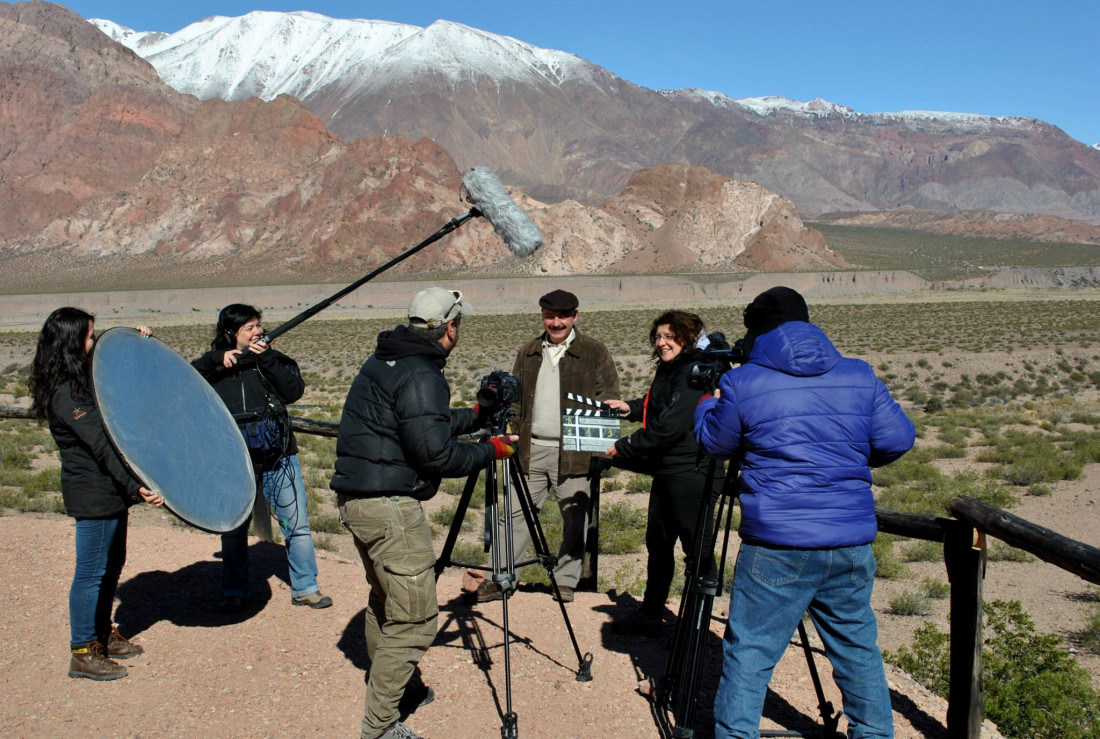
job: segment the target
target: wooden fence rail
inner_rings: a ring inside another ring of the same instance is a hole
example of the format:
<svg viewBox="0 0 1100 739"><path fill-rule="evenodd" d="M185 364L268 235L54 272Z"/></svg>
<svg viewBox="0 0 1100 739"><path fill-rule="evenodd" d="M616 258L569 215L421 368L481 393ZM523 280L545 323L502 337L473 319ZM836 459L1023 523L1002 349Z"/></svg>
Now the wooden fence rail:
<svg viewBox="0 0 1100 739"><path fill-rule="evenodd" d="M905 513L882 508L875 509L880 532L942 543L950 590L950 670L947 721L948 736L952 739L980 739L984 709L982 686L982 594L986 557L985 534L990 535L1100 586L1100 549L1076 541L969 497L963 496L954 499L949 508L954 518ZM338 424L291 416L291 425L295 431L328 437L337 437ZM27 419L33 418L28 408L0 406L0 418Z"/></svg>

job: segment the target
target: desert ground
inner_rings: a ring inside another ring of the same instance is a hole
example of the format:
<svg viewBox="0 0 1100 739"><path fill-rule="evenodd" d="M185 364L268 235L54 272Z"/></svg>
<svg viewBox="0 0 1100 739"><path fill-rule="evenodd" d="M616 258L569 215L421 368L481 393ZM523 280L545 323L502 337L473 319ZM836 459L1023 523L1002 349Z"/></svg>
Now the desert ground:
<svg viewBox="0 0 1100 739"><path fill-rule="evenodd" d="M218 539L182 525L166 512L135 508L116 617L122 629L146 647L147 655L129 661L130 677L107 685L67 678L67 592L72 566L72 521L60 513L3 511L0 568L9 593L0 626L11 648L3 678L7 699L0 717L13 736L127 736L352 735L357 732L366 663L362 626L367 587L350 538L337 527L315 527L322 588L337 604L326 612L290 607L285 558L279 546L253 539L253 589L247 610L232 618L218 612ZM1008 427L1086 429L1100 407L1096 386L1058 375L1060 362L1086 376L1096 372L1100 290L925 291L808 296L840 348L874 365L914 417L924 414L917 391L947 396L1000 373L1023 382L1032 373L1062 379L1062 393L1006 399L976 398L974 414L1015 414ZM594 654L592 683L576 682L577 661L557 607L534 577L510 601L512 701L522 736L671 736L667 715L641 694L638 685L663 674L668 639L621 639L608 626L636 602L644 575L644 550L600 557L599 592L580 593L567 610L582 652ZM497 735L507 703L500 603L476 605L462 594L462 572L449 569L439 580L440 634L421 667L439 697L408 720L428 737ZM33 352L33 332L51 308L70 302L94 309L100 326L145 324L164 329L156 334L188 357L201 349L218 306L237 298L262 305L273 326L324 296L327 285L293 292L199 291L149 306L138 295L0 296L0 367L7 366L0 405L26 405L14 378ZM311 387L293 414L335 421L351 375L373 345L373 335L402 313L401 305L422 283L386 283L390 300L343 308L286 336L284 351L298 358ZM990 557L984 598L1019 600L1042 633L1057 634L1100 686L1100 657L1079 646L1097 590L1078 578L1034 558ZM545 287L540 283L517 288L470 285L477 311L448 371L457 403L471 402L477 378L495 367L510 368L515 345L539 328L530 306ZM643 338L648 329L643 296L669 293L668 284L633 280L624 292L637 297L616 305L602 283L577 290L592 305L586 328L609 343L620 366L625 395L643 392L651 374ZM1011 513L1091 546L1100 546L1095 520L1100 493L1100 464L1089 463L1075 476L1017 496ZM890 603L925 579L946 581L942 562L915 559L902 577L877 580L875 598L882 648L896 651L926 619L947 630L946 601L931 601L925 615L898 615ZM818 718L817 699L796 639L773 679L764 727L805 731ZM945 702L888 664L898 737L944 737ZM307 482L323 516L332 517L331 494L326 489L331 441L298 435ZM733 317L761 286L754 282L745 299L682 294L685 307L696 307L710 326L732 329ZM725 602L716 602L699 706L702 737L717 678ZM983 444L975 434L961 456L933 460L943 475L991 475L995 464L976 460ZM603 494L603 510L620 503L644 510L646 494L628 479ZM443 536L454 493L442 493L424 507ZM917 446L945 443L948 425L931 417ZM811 636L828 699L841 704L812 627ZM27 466L44 472L57 463L41 448ZM22 433L27 421L0 421L4 433ZM867 325L868 315L897 328ZM971 318L967 303L984 304ZM937 346L921 343L939 333Z"/></svg>

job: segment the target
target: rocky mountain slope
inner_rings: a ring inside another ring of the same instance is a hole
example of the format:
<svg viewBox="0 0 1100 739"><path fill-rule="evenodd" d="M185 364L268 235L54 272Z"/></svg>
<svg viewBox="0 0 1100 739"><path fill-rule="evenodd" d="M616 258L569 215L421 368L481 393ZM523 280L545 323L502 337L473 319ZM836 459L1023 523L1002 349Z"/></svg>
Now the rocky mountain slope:
<svg viewBox="0 0 1100 739"><path fill-rule="evenodd" d="M117 286L248 284L345 279L380 265L469 209L459 198L461 171L448 152L433 140L369 134L348 144L294 97L201 102L164 86L151 66L61 6L30 2L0 7L0 138L7 150L0 160L0 290L30 291ZM804 228L791 202L752 183L739 182L701 168L679 165L639 171L619 195L599 206L568 200L548 204L514 193L543 233L547 245L528 261L514 259L481 218L394 269L394 273L433 270L474 270L497 273L562 274L620 271L736 269L765 266L804 269L843 265L843 258L828 250L820 233Z"/></svg>
<svg viewBox="0 0 1100 739"><path fill-rule="evenodd" d="M298 96L332 130L349 141L366 134L399 133L411 139L431 138L449 150L461 167L487 163L537 198L596 201L618 192L637 169L668 163L686 163L705 167L735 179L750 179L792 199L803 214L847 210L886 210L906 206L927 209L1033 213L1100 223L1100 152L1065 135L1060 129L1035 119L917 111L865 114L825 101L800 102L778 98L732 99L723 94L698 90L652 91L577 57L441 20L425 28L368 20L337 20L311 13L254 12L237 18L212 17L170 35L136 32L102 20L96 24L149 59L169 84L201 98L243 99L254 94L269 100L283 92Z"/></svg>

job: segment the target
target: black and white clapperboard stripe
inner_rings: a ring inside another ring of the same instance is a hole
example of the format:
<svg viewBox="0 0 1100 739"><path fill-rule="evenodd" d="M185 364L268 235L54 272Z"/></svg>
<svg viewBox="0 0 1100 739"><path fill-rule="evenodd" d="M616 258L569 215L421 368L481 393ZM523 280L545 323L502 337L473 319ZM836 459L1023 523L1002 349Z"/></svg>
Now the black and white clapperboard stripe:
<svg viewBox="0 0 1100 739"><path fill-rule="evenodd" d="M568 416L597 417L612 417L617 418L619 414L598 400L590 398L569 392L566 392L563 397L567 400L590 406L590 408L580 409L571 408L562 410L562 414Z"/></svg>

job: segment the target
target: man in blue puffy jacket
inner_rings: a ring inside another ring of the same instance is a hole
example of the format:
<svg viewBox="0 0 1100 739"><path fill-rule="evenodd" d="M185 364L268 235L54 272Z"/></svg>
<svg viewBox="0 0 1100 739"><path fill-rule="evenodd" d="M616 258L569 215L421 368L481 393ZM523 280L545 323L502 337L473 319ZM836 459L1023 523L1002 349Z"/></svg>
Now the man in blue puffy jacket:
<svg viewBox="0 0 1100 739"><path fill-rule="evenodd" d="M893 462L913 446L915 428L865 361L842 357L821 329L810 323L805 299L791 288L775 287L759 295L744 311L746 363L724 374L714 398L703 398L694 415L698 444L709 454L740 461L741 545L737 560L724 645L723 670L715 703L716 737L756 738L770 676L804 613L808 611L830 659L849 725L849 738L893 737L892 712L870 599L876 564L870 545L877 532L870 468Z"/></svg>

